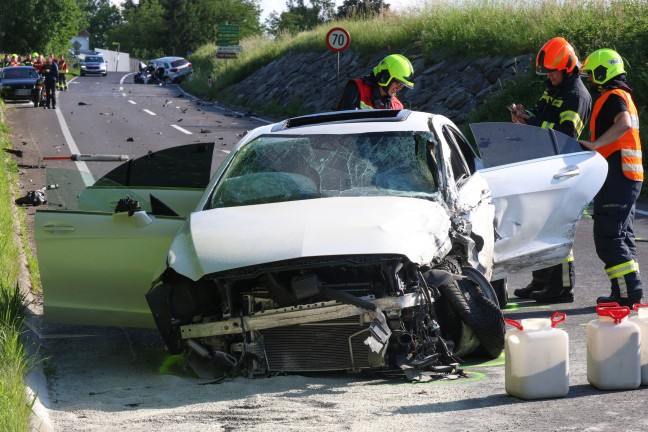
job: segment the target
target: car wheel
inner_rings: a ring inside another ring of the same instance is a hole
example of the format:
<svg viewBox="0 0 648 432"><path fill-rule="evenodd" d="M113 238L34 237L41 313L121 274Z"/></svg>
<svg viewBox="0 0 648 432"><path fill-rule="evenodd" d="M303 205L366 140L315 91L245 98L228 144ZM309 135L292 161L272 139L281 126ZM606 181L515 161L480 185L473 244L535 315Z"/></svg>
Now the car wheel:
<svg viewBox="0 0 648 432"><path fill-rule="evenodd" d="M446 312L446 316L458 318L460 322L449 322L443 323L449 327L450 335L455 345L455 354L460 357L475 351L479 345L491 358L497 358L501 353L504 347L504 338L505 328L502 313L496 302L488 298L496 296L493 290L489 294L485 288L482 292L478 282L472 281L473 277L469 276L461 280L456 280L438 287L444 300L439 307L448 306L451 310ZM456 274L457 270L451 272Z"/></svg>
<svg viewBox="0 0 648 432"><path fill-rule="evenodd" d="M105 73L101 74L105 77L107 76L107 72Z"/></svg>
<svg viewBox="0 0 648 432"><path fill-rule="evenodd" d="M172 80L167 76L166 75L163 79L164 84L168 84L167 85L172 83Z"/></svg>
<svg viewBox="0 0 648 432"><path fill-rule="evenodd" d="M85 74L84 73L80 73L80 76L85 76Z"/></svg>

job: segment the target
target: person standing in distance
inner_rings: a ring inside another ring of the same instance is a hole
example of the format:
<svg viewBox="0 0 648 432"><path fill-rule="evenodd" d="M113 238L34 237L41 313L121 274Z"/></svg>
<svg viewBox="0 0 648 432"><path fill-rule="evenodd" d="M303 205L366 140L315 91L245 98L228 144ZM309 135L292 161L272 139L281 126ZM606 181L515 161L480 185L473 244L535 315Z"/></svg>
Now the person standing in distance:
<svg viewBox="0 0 648 432"><path fill-rule="evenodd" d="M580 78L578 58L572 46L563 37L555 37L548 41L540 50L536 59L536 73L548 77L545 82L546 88L542 96L531 110L525 111L521 104L511 104L513 122L557 130L577 140L590 117L592 108L592 98ZM567 258L561 263L551 267L534 271L531 283L523 288L515 289L514 294L520 298L530 298L539 303L561 303L574 301L573 289L575 282L575 272L572 250Z"/></svg>
<svg viewBox="0 0 648 432"><path fill-rule="evenodd" d="M604 184L594 199L594 241L597 254L604 263L606 272L611 284L611 292L609 296L597 297L597 303L617 302L622 306L631 306L636 303L641 303L643 291L639 270L634 232L633 228L636 202L642 187L643 179L642 150L639 133L639 123L638 112L631 95L632 89L626 82L626 74L621 56L613 49L601 49L589 54L581 70L587 73L589 81L600 95L595 103L590 127L591 133L591 141L581 140L582 146L596 151L606 158L608 165L608 171Z"/></svg>
<svg viewBox="0 0 648 432"><path fill-rule="evenodd" d="M348 82L335 110L372 109L403 109L403 103L397 98L397 94L403 87L414 88L413 75L414 71L411 63L405 56L398 54L392 54L387 56L375 67L372 72L360 78L353 79Z"/></svg>

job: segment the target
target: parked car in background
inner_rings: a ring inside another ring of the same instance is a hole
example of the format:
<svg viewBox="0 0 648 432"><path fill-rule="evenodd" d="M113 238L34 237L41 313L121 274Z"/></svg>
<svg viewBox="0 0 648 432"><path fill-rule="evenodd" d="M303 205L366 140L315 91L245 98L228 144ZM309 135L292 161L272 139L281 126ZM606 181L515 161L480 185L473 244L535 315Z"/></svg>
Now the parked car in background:
<svg viewBox="0 0 648 432"><path fill-rule="evenodd" d="M181 57L165 57L152 60L150 60L147 65L147 69L152 70L157 76L158 80L168 84L171 83L179 83L186 78L191 75L193 71L191 63L187 60Z"/></svg>
<svg viewBox="0 0 648 432"><path fill-rule="evenodd" d="M0 97L5 100L26 101L33 101L37 107L40 98L38 92L39 88L37 84L40 78L37 70L30 66L13 66L0 69Z"/></svg>
<svg viewBox="0 0 648 432"><path fill-rule="evenodd" d="M107 73L107 63L103 57L99 55L86 55L80 62L80 75L83 76L89 74L100 74L106 77Z"/></svg>
<svg viewBox="0 0 648 432"><path fill-rule="evenodd" d="M80 324L147 327L156 325L171 353L184 353L193 369L202 377L224 377L242 367L251 373L359 370L399 371L414 380L420 372L446 373L479 347L492 358L500 355L504 345L504 324L500 307L507 303L506 293L493 289L489 280L554 264L568 256L582 211L601 186L608 166L597 152L583 151L577 141L550 130L508 123L472 129L483 156L507 154L502 166L496 157L487 157L487 168L458 127L441 115L405 110L356 110L297 117L249 131L210 178L213 143L174 147L123 164L84 190L89 181L73 171L67 178L48 170L46 182L69 185L48 195L49 209L36 212L35 235L44 296L44 316L47 321Z"/></svg>

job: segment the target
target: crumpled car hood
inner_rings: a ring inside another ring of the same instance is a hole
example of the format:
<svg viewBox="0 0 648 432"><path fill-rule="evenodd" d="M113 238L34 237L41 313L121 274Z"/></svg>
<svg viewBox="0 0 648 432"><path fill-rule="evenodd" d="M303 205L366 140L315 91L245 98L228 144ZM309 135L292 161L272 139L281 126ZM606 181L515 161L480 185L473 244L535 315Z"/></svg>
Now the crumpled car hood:
<svg viewBox="0 0 648 432"><path fill-rule="evenodd" d="M207 274L254 265L304 257L369 254L403 254L412 262L426 264L450 250L449 232L451 224L445 208L439 203L422 199L395 197L337 197L216 209L194 213L173 241L169 252L168 265L177 272L196 281Z"/></svg>

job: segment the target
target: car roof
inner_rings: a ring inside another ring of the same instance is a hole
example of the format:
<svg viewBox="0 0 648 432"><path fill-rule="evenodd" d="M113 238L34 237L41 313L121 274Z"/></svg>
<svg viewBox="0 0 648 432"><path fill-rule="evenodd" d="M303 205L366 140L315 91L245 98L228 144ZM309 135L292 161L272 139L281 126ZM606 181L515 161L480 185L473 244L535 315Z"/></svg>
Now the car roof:
<svg viewBox="0 0 648 432"><path fill-rule="evenodd" d="M17 69L21 69L26 68L35 69L34 67L30 66L8 66L0 69L6 70Z"/></svg>
<svg viewBox="0 0 648 432"><path fill-rule="evenodd" d="M291 118L269 126L272 133L295 133L299 134L324 133L336 134L340 132L339 124L344 124L345 131L350 133L363 132L369 132L429 130L428 123L433 114L425 113L405 109L401 110L352 110L322 113Z"/></svg>
<svg viewBox="0 0 648 432"><path fill-rule="evenodd" d="M287 119L280 122L259 127L251 131L240 144L246 143L261 135L273 134L280 135L327 135L352 134L383 132L430 132L429 122L432 118L440 115L404 109L406 110L357 110L330 112ZM344 125L343 130L339 125Z"/></svg>
<svg viewBox="0 0 648 432"><path fill-rule="evenodd" d="M171 56L167 57L164 57L152 60L153 61L169 62L181 59L185 59L183 57Z"/></svg>

